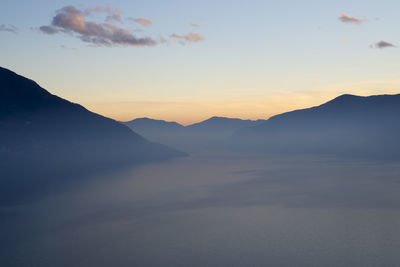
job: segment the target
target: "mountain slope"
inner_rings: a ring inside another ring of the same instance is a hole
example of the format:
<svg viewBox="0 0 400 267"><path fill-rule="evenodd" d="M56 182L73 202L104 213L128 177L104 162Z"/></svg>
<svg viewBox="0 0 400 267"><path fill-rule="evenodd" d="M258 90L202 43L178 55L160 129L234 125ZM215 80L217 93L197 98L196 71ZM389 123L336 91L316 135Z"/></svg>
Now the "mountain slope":
<svg viewBox="0 0 400 267"><path fill-rule="evenodd" d="M399 154L400 146L399 138L400 134L399 118L400 114L400 95L383 95L364 97L352 95L342 95L326 103L316 107L284 113L273 117L258 126L246 128L236 132L234 136L235 141L247 145L258 145L270 150L313 152L368 155L385 156L391 157Z"/></svg>
<svg viewBox="0 0 400 267"><path fill-rule="evenodd" d="M162 145L151 143L122 124L89 111L77 104L72 103L49 93L33 81L18 75L4 68L0 68L0 156L4 159L26 160L27 162L36 161L65 164L71 163L106 163L137 162L162 159L184 155L185 154Z"/></svg>

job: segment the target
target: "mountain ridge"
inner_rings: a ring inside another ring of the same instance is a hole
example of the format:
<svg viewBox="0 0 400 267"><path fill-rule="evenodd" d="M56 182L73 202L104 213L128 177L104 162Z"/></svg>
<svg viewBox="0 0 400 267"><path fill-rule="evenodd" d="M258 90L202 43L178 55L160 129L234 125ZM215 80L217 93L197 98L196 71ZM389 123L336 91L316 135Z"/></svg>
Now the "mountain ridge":
<svg viewBox="0 0 400 267"><path fill-rule="evenodd" d="M206 148L211 149L220 148L224 141L229 138L234 131L246 127L256 125L262 122L262 120L253 121L234 118L220 117L214 116L203 121L185 126L179 124L175 122L168 122L161 120L157 120L146 118L141 118L126 122L122 122L133 130L153 141L163 143L185 150L198 151Z"/></svg>
<svg viewBox="0 0 400 267"><path fill-rule="evenodd" d="M101 153L93 156L102 161L129 160L130 155L134 160L149 160L153 157L158 158L168 158L168 154L175 156L184 154L165 146L152 143L130 129L116 121L92 112L80 105L61 98L40 87L37 83L5 68L0 68L0 122L1 136L0 151L4 153L31 156L49 152L54 158L49 159L62 158L63 152L71 161L75 157L90 161L91 152ZM143 158L141 159L138 149L143 150ZM125 149L123 141L127 142ZM150 152L153 148L156 151Z"/></svg>
<svg viewBox="0 0 400 267"><path fill-rule="evenodd" d="M288 112L276 115L259 125L238 130L232 135L235 142L243 142L243 146L262 146L266 150L276 151L281 150L290 151L294 150L299 151L343 154L376 155L382 156L387 155L400 156L400 142L396 136L400 136L400 127L398 120L400 113L400 94L363 96L344 94L318 106Z"/></svg>

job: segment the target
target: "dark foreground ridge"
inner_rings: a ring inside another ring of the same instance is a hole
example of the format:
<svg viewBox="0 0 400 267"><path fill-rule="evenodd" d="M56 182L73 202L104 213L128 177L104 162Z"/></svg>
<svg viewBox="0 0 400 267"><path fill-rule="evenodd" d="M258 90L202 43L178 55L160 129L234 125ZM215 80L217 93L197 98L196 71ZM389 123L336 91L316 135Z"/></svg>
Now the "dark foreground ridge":
<svg viewBox="0 0 400 267"><path fill-rule="evenodd" d="M306 109L298 110L274 116L260 125L239 130L234 135L234 143L239 144L243 147L249 147L272 152L295 152L318 153L373 157L376 158L395 159L400 157L400 95L380 95L364 97L346 94L338 97L322 105Z"/></svg>
<svg viewBox="0 0 400 267"><path fill-rule="evenodd" d="M0 67L0 163L1 177L0 186L14 180L18 173L26 173L24 169L31 168L43 170L47 169L60 170L65 169L69 170L82 168L86 169L125 164L133 164L145 162L163 160L175 157L185 156L186 154L163 145L150 142L121 123L89 111L83 107L51 94L36 83L9 70Z"/></svg>

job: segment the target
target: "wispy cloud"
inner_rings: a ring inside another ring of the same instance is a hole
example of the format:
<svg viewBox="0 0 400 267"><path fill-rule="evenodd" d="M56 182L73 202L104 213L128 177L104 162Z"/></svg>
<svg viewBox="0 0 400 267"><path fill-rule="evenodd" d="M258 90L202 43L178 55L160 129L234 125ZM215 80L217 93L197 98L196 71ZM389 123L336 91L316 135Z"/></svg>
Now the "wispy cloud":
<svg viewBox="0 0 400 267"><path fill-rule="evenodd" d="M193 27L200 27L200 25L195 23L189 24Z"/></svg>
<svg viewBox="0 0 400 267"><path fill-rule="evenodd" d="M397 47L393 44L386 41L380 40L382 41L377 42L374 46L376 48L382 49L387 48L393 48Z"/></svg>
<svg viewBox="0 0 400 267"><path fill-rule="evenodd" d="M122 10L117 8L115 9L112 8L108 6L100 6L102 5L94 7L85 9L84 12L84 13L86 16L90 15L94 13L105 13L109 15L106 17L106 21L108 22L115 21L122 22L121 14L124 12Z"/></svg>
<svg viewBox="0 0 400 267"><path fill-rule="evenodd" d="M117 26L111 23L97 23L93 21L86 21L86 16L87 16L95 12L104 12L110 15L106 19L106 21L115 20L120 20L120 15L123 11L117 11L114 9L100 6L92 9L80 10L73 6L66 6L57 11L55 16L54 16L50 25L46 25L39 28L42 32L47 34L66 33L71 33L76 34L79 39L86 42L101 46L113 46L117 45L130 46L152 46L158 43L150 37L138 37L134 35L128 30ZM116 15L116 17L112 19L112 15Z"/></svg>
<svg viewBox="0 0 400 267"><path fill-rule="evenodd" d="M152 21L150 19L144 18L127 18L130 20L142 25L143 26L144 26L148 27L152 25Z"/></svg>
<svg viewBox="0 0 400 267"><path fill-rule="evenodd" d="M196 33L190 32L189 34L183 35L172 34L171 33L170 38L177 39L181 45L185 45L187 43L194 43L199 42L205 40L204 36L200 35L202 34Z"/></svg>
<svg viewBox="0 0 400 267"><path fill-rule="evenodd" d="M44 33L51 35L54 34L58 33L59 29L58 31L55 27L49 26L42 26L38 29Z"/></svg>
<svg viewBox="0 0 400 267"><path fill-rule="evenodd" d="M1 24L0 27L0 31L8 32L13 33L17 33L18 29L18 28L13 25L7 25Z"/></svg>
<svg viewBox="0 0 400 267"><path fill-rule="evenodd" d="M348 15L349 14L344 13L343 12L339 18L338 18L341 22L349 24L360 24L364 22L366 20L364 19L356 18L356 17Z"/></svg>

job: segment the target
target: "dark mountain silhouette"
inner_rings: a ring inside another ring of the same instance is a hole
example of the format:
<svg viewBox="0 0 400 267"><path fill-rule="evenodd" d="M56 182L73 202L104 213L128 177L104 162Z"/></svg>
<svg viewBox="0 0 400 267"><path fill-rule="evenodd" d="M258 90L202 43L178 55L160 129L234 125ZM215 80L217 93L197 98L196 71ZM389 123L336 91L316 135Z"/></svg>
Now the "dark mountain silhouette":
<svg viewBox="0 0 400 267"><path fill-rule="evenodd" d="M275 151L285 151L312 152L387 157L400 156L400 95L381 95L365 97L350 95L342 95L320 106L289 112L274 116L260 125L239 130L234 135L234 142L246 146L253 147L257 146L264 150Z"/></svg>
<svg viewBox="0 0 400 267"><path fill-rule="evenodd" d="M33 81L18 75L4 68L0 68L0 155L4 158L18 158L36 161L41 160L48 162L59 162L64 163L81 162L90 163L133 162L162 159L185 155L180 152L158 144L152 143L120 123L89 111L83 107L51 94Z"/></svg>
<svg viewBox="0 0 400 267"><path fill-rule="evenodd" d="M44 196L73 185L75 179L81 181L98 172L106 172L113 169L151 161L163 160L186 155L186 154L163 145L150 142L127 127L118 122L89 111L83 107L51 94L33 81L18 75L4 68L0 68L0 205L11 203L22 202Z"/></svg>
<svg viewBox="0 0 400 267"><path fill-rule="evenodd" d="M136 119L128 122L123 122L133 130L139 133L153 141L164 143L184 150L190 150L190 151L207 148L220 148L229 137L236 131L242 128L258 125L264 121L262 120L255 121L249 120L244 120L233 118L217 117L213 117L204 121L186 126L181 125L175 122L168 122L161 120L156 120L145 118Z"/></svg>

